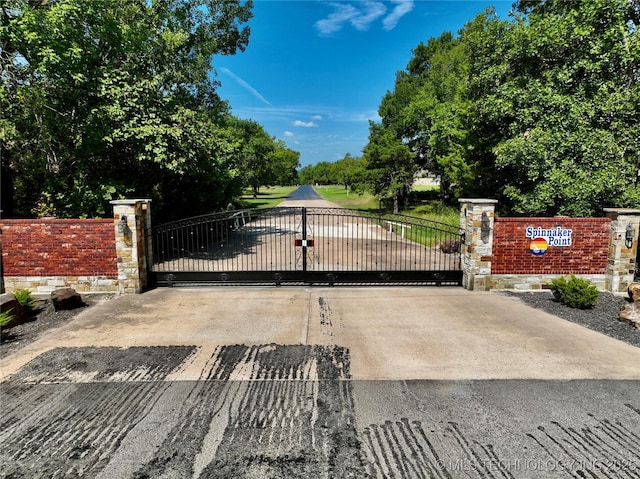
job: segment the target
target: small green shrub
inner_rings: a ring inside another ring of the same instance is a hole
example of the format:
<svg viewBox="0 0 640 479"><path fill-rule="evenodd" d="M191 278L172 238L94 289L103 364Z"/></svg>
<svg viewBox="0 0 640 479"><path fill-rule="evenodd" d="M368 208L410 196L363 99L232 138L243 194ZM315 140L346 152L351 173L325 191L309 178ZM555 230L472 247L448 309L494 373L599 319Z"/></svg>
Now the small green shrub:
<svg viewBox="0 0 640 479"><path fill-rule="evenodd" d="M9 324L13 318L11 314L12 309L7 311L3 312L0 313L0 328L2 328Z"/></svg>
<svg viewBox="0 0 640 479"><path fill-rule="evenodd" d="M12 309L7 311L3 312L0 313L0 339L4 339L7 335L8 334L5 329L5 326L9 324L12 321L13 317L11 314Z"/></svg>
<svg viewBox="0 0 640 479"><path fill-rule="evenodd" d="M599 292L595 286L591 285L588 280L576 277L575 275L572 275L568 281L565 277L561 277L551 282L549 286L555 299L572 308L586 309L591 308L597 304Z"/></svg>
<svg viewBox="0 0 640 479"><path fill-rule="evenodd" d="M35 303L30 291L26 289L14 291L14 295L19 303L29 315L33 311L35 307Z"/></svg>

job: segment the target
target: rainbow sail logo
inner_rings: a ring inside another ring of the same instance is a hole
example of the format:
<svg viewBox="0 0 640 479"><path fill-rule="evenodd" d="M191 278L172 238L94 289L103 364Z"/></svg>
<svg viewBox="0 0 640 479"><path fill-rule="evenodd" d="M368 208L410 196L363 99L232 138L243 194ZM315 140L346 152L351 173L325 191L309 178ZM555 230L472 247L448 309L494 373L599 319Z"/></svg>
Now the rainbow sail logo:
<svg viewBox="0 0 640 479"><path fill-rule="evenodd" d="M539 256L543 255L548 250L548 244L545 238L539 237L532 240L529 245L530 252L534 255Z"/></svg>
<svg viewBox="0 0 640 479"><path fill-rule="evenodd" d="M530 252L537 256L543 255L549 247L567 247L572 245L572 229L563 228L559 226L554 228L546 229L539 227L528 226L525 231L526 237L531 239L529 246Z"/></svg>

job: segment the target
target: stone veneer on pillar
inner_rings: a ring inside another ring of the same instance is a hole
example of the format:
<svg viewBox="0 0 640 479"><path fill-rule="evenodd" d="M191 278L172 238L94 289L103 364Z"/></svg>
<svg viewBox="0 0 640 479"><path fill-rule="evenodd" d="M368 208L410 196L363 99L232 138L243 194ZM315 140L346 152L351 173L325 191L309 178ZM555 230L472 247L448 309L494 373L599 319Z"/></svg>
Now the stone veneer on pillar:
<svg viewBox="0 0 640 479"><path fill-rule="evenodd" d="M463 286L470 290L487 291L492 288L491 273L491 262L493 238L493 228L496 200L492 199L460 199L460 228L465 234L461 249L461 258L463 273Z"/></svg>
<svg viewBox="0 0 640 479"><path fill-rule="evenodd" d="M605 208L604 212L611 220L611 229L608 260L606 272L606 290L613 292L626 292L630 284L634 282L636 274L636 265L638 257L638 239L640 220L640 209ZM628 239L628 234L633 237Z"/></svg>
<svg viewBox="0 0 640 479"><path fill-rule="evenodd" d="M151 226L151 199L134 199L132 200L117 200L111 201L113 208L118 274L118 288L120 294L138 294L148 287L148 255L151 251L148 244L148 239L145 233Z"/></svg>

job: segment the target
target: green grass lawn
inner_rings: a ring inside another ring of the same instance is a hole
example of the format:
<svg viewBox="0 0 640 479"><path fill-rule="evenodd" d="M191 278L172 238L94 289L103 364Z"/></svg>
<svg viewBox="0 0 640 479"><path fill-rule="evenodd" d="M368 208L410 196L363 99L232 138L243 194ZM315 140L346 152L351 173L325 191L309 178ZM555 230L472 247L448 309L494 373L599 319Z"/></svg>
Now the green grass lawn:
<svg viewBox="0 0 640 479"><path fill-rule="evenodd" d="M380 211L380 204L379 200L369 193L360 194L352 192L348 192L343 186L337 185L328 185L314 188L317 193L325 199L333 202L343 207L355 210L367 211L373 213ZM457 208L444 206L438 199L424 199L420 204L408 207L400 211L401 214L438 222L447 224L453 226L459 226L459 211ZM428 186L418 188L417 191L437 191L437 187Z"/></svg>
<svg viewBox="0 0 640 479"><path fill-rule="evenodd" d="M457 208L445 206L437 200L435 201L431 201L404 209L401 213L402 214L430 220L454 226L459 226L460 218L460 214Z"/></svg>
<svg viewBox="0 0 640 479"><path fill-rule="evenodd" d="M361 194L352 191L348 191L343 185L325 185L315 187L313 189L326 200L330 201L348 209L369 211L374 212L380 210L380 205L379 200L369 193L365 192Z"/></svg>
<svg viewBox="0 0 640 479"><path fill-rule="evenodd" d="M297 186L278 186L274 187L262 187L256 198L253 198L252 190L249 188L244 191L243 195L240 199L243 208L268 208L276 206L285 200L290 193L297 189Z"/></svg>
<svg viewBox="0 0 640 479"><path fill-rule="evenodd" d="M433 185L414 185L413 190L414 191L424 192L427 191L435 191L435 192L439 191L439 186Z"/></svg>

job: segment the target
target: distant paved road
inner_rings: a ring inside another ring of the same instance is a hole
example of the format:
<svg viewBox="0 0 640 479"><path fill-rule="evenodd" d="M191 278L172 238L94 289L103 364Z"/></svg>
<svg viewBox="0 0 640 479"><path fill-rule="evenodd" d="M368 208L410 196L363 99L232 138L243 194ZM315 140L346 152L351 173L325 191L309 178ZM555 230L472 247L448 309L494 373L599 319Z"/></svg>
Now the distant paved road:
<svg viewBox="0 0 640 479"><path fill-rule="evenodd" d="M288 196L288 200L292 200L296 201L303 200L321 200L322 198L316 193L311 185L302 185Z"/></svg>
<svg viewBox="0 0 640 479"><path fill-rule="evenodd" d="M340 206L336 204L323 199L320 195L317 194L312 186L308 185L302 185L290 194L285 201L279 205L283 207L308 207L331 208L340 208Z"/></svg>

